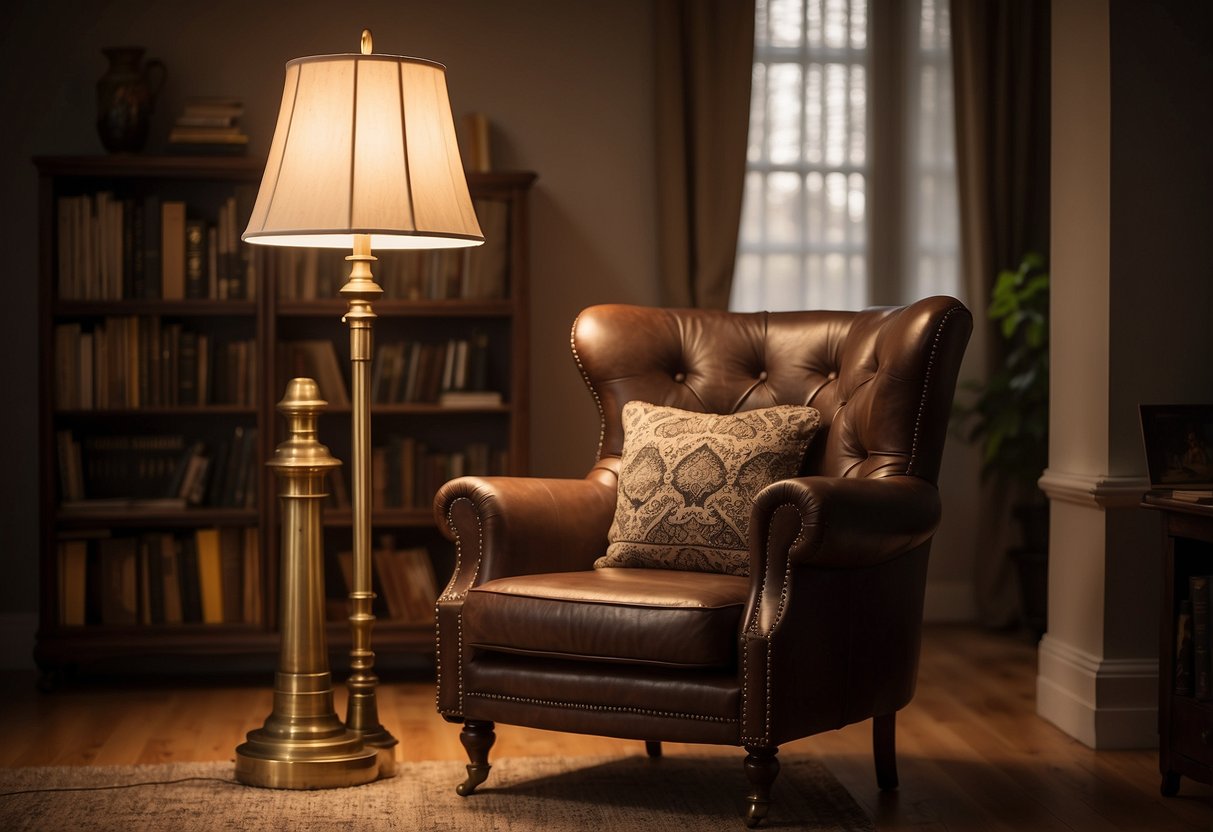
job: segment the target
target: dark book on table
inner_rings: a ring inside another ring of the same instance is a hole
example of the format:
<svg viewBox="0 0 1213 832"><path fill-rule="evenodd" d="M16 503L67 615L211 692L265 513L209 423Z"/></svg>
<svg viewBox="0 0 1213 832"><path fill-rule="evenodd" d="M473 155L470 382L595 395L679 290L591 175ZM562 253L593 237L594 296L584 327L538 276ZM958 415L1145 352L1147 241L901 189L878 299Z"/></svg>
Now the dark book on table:
<svg viewBox="0 0 1213 832"><path fill-rule="evenodd" d="M1193 681L1193 669L1194 665L1193 646L1192 605L1190 600L1180 601L1180 607L1177 617L1175 632L1176 636L1175 670L1173 693L1183 696L1192 696L1194 692Z"/></svg>
<svg viewBox="0 0 1213 832"><path fill-rule="evenodd" d="M1211 678L1210 609L1210 576L1206 575L1190 576L1189 582L1193 637L1193 686L1195 698L1205 700L1213 699L1213 686Z"/></svg>

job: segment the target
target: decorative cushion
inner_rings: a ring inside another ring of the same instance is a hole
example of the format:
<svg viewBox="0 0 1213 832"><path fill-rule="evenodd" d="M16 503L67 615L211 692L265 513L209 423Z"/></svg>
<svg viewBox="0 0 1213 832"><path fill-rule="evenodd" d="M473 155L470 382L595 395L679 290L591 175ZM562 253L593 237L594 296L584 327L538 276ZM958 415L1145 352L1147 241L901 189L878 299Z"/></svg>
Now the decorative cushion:
<svg viewBox="0 0 1213 832"><path fill-rule="evenodd" d="M810 440L820 424L820 414L812 407L786 405L725 415L699 413L634 401L622 408L624 436L616 509L605 556L595 561L595 567L644 567L748 575L748 523L754 498L768 484L797 475Z"/></svg>

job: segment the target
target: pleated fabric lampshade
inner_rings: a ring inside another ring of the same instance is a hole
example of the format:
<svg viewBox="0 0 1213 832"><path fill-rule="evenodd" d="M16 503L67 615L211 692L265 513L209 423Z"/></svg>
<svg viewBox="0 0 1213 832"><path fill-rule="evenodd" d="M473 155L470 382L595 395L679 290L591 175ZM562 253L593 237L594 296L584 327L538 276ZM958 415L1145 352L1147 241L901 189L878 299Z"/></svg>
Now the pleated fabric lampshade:
<svg viewBox="0 0 1213 832"><path fill-rule="evenodd" d="M378 54L341 54L298 58L288 62L280 112L258 196L243 240L256 244L351 249L355 234L370 235L371 249L448 248L479 245L484 241L471 201L456 140L443 65L422 59Z"/></svg>

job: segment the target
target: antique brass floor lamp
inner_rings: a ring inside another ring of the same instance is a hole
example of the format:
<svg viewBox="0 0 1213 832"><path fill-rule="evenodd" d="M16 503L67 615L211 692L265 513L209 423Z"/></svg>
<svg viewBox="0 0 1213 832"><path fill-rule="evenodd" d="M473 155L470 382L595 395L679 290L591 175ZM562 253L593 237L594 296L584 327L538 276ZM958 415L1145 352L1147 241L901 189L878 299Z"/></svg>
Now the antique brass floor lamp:
<svg viewBox="0 0 1213 832"><path fill-rule="evenodd" d="M354 585L350 590L351 670L346 726L379 751L382 774L393 773L396 739L379 723L371 634L375 618L372 612L370 363L372 358L373 301L382 293L370 272L374 249L455 248L483 243L460 159L442 65L427 60L373 53L370 30L362 31L361 53L314 56L289 60L279 116L258 196L243 239L252 244L352 249L350 278L340 291L349 303L344 319L350 326Z"/></svg>
<svg viewBox="0 0 1213 832"><path fill-rule="evenodd" d="M275 679L273 709L262 728L249 732L246 742L236 748L236 776L240 783L273 788L315 789L367 783L380 777L379 750L364 744L362 736L341 723L334 709L325 633L322 549L321 505L328 470L341 465L316 438L316 420L324 404L312 379L293 379L277 409L288 419L288 435L269 462L278 478L282 517L281 601L280 606L281 642L279 664Z"/></svg>

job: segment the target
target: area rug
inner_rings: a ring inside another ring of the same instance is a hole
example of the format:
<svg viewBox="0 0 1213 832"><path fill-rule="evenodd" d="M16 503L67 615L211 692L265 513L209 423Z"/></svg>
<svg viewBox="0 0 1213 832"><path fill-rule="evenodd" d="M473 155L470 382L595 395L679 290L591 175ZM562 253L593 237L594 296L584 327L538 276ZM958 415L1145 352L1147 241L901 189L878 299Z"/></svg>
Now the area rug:
<svg viewBox="0 0 1213 832"><path fill-rule="evenodd" d="M698 756L650 758L633 756L604 758L505 758L494 762L488 781L472 796L460 799L453 791L463 774L462 763L445 761L403 763L398 776L359 787L318 791L294 791L251 788L234 783L232 762L119 767L59 767L0 769L0 828L6 832L80 830L164 830L170 832L229 830L307 830L311 832L362 830L474 830L478 832L601 832L639 828L651 832L738 832L745 829L739 815L746 785L740 758ZM844 831L874 830L870 821L844 788L816 760L788 757L775 786L767 828Z"/></svg>

